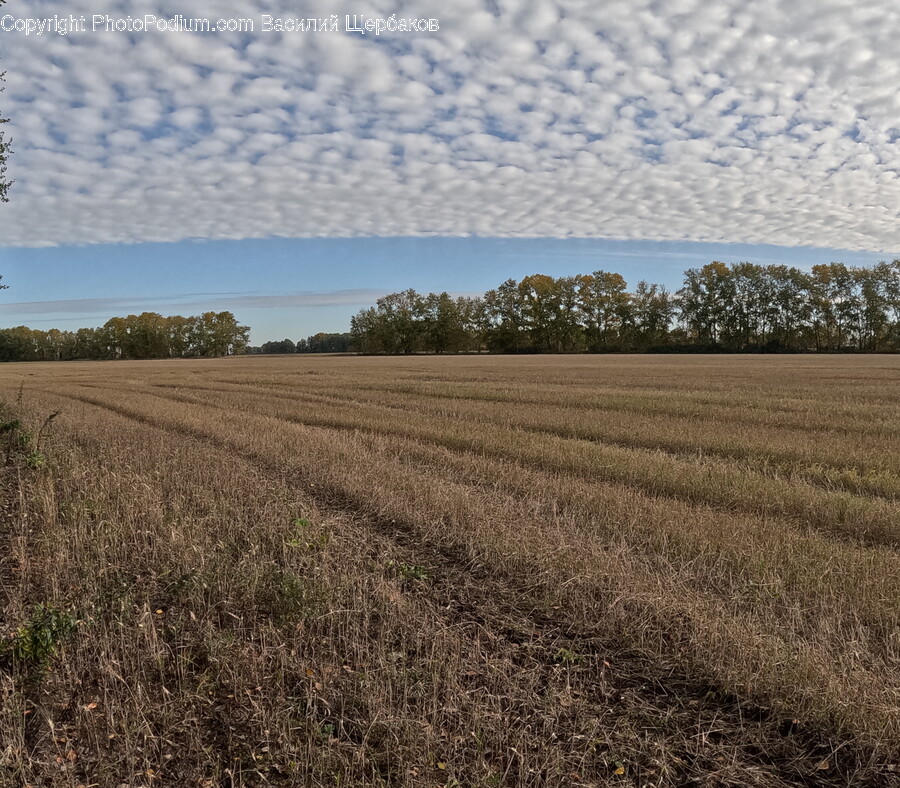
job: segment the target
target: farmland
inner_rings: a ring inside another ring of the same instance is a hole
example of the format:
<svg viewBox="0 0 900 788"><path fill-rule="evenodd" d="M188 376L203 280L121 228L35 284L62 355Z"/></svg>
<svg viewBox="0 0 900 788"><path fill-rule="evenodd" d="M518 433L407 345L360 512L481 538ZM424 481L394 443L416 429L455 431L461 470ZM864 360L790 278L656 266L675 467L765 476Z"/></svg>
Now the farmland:
<svg viewBox="0 0 900 788"><path fill-rule="evenodd" d="M331 356L172 361L8 364L0 372L6 432L0 563L0 785L117 786L387 785L396 786L677 786L900 785L900 359L894 356L617 356L368 358ZM33 632L46 633L46 654L30 643Z"/></svg>

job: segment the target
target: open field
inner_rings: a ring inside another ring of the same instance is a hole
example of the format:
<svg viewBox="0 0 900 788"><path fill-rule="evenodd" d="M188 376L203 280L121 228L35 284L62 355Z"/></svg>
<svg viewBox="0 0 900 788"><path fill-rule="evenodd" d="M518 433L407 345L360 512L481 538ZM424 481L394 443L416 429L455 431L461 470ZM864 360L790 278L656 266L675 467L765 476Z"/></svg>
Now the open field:
<svg viewBox="0 0 900 788"><path fill-rule="evenodd" d="M900 770L900 357L887 357L319 357L289 356L208 361L9 364L0 368L3 422L20 417L25 427L7 429L0 547L0 786L11 786L606 786L898 786Z"/></svg>

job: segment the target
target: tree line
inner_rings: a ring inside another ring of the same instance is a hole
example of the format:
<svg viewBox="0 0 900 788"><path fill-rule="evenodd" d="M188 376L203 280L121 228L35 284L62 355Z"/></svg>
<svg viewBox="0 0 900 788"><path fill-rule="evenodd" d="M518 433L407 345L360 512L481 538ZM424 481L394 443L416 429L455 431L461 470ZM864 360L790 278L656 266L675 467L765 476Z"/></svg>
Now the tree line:
<svg viewBox="0 0 900 788"><path fill-rule="evenodd" d="M349 333L330 333L320 332L305 339L300 339L295 342L289 339L265 342L260 346L252 346L247 348L247 354L282 354L305 353L329 353L346 352L354 349L354 343L353 336Z"/></svg>
<svg viewBox="0 0 900 788"><path fill-rule="evenodd" d="M208 312L195 316L163 316L157 313L146 312L139 315L112 318L99 328L81 328L75 331L50 330L43 331L22 326L0 330L0 361L47 361L89 359L136 359L214 357L243 353L248 344L249 327L240 325L231 312Z"/></svg>
<svg viewBox="0 0 900 788"><path fill-rule="evenodd" d="M507 353L642 352L900 352L900 259L863 268L836 263L817 265L807 272L791 266L715 262L685 271L683 286L673 294L663 286L642 281L630 292L621 274L598 270L591 274L557 277L535 274L518 281L510 279L479 297L452 297L446 293L422 295L411 289L385 296L351 318L353 348L363 353L392 354L488 351Z"/></svg>
<svg viewBox="0 0 900 788"><path fill-rule="evenodd" d="M328 353L352 351L375 354L488 352L507 353L655 352L900 352L900 259L863 268L834 263L813 266L809 273L790 266L715 262L685 271L683 286L672 294L664 286L641 281L631 291L621 274L598 270L591 274L560 277L535 274L518 281L511 279L477 297L453 297L446 293L421 295L412 289L382 297L352 318L350 333L318 333L303 339L268 342L258 347L248 347L249 327L240 325L231 312L209 312L196 316L164 316L152 312L113 318L98 328L40 331L23 326L0 330L1 361L212 357L244 353Z"/></svg>

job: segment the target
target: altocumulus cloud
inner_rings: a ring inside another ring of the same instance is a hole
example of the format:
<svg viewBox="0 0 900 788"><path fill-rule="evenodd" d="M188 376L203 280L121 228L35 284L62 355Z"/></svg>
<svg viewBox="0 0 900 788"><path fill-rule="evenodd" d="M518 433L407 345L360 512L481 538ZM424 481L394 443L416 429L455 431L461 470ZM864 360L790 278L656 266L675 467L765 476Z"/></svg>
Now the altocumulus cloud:
<svg viewBox="0 0 900 788"><path fill-rule="evenodd" d="M75 0L67 4L18 0L15 16L155 14L254 19L255 33L92 33L34 36L0 33L9 82L2 102L16 143L14 200L0 211L3 244L40 245L265 237L465 235L629 238L772 243L877 250L899 249L900 21L896 0L615 0L483 0L368 2L345 6L319 0L303 3L303 18L357 13L440 19L440 31L361 36L353 33L262 33L261 15L297 17L296 3L184 1L178 8L151 0L137 12L133 3Z"/></svg>

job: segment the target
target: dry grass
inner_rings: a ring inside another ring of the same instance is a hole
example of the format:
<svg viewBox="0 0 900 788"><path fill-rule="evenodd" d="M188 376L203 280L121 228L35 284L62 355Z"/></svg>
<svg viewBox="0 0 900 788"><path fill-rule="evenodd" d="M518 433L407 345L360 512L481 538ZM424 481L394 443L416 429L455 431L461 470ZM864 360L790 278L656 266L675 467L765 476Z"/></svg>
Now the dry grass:
<svg viewBox="0 0 900 788"><path fill-rule="evenodd" d="M890 357L620 357L511 358L253 358L216 361L5 365L0 395L36 438L14 449L3 475L4 513L0 530L0 786L110 786L393 785L400 786L679 786L900 785L900 398L900 360ZM25 635L41 631L60 647L42 659ZM34 445L43 419L61 413Z"/></svg>

